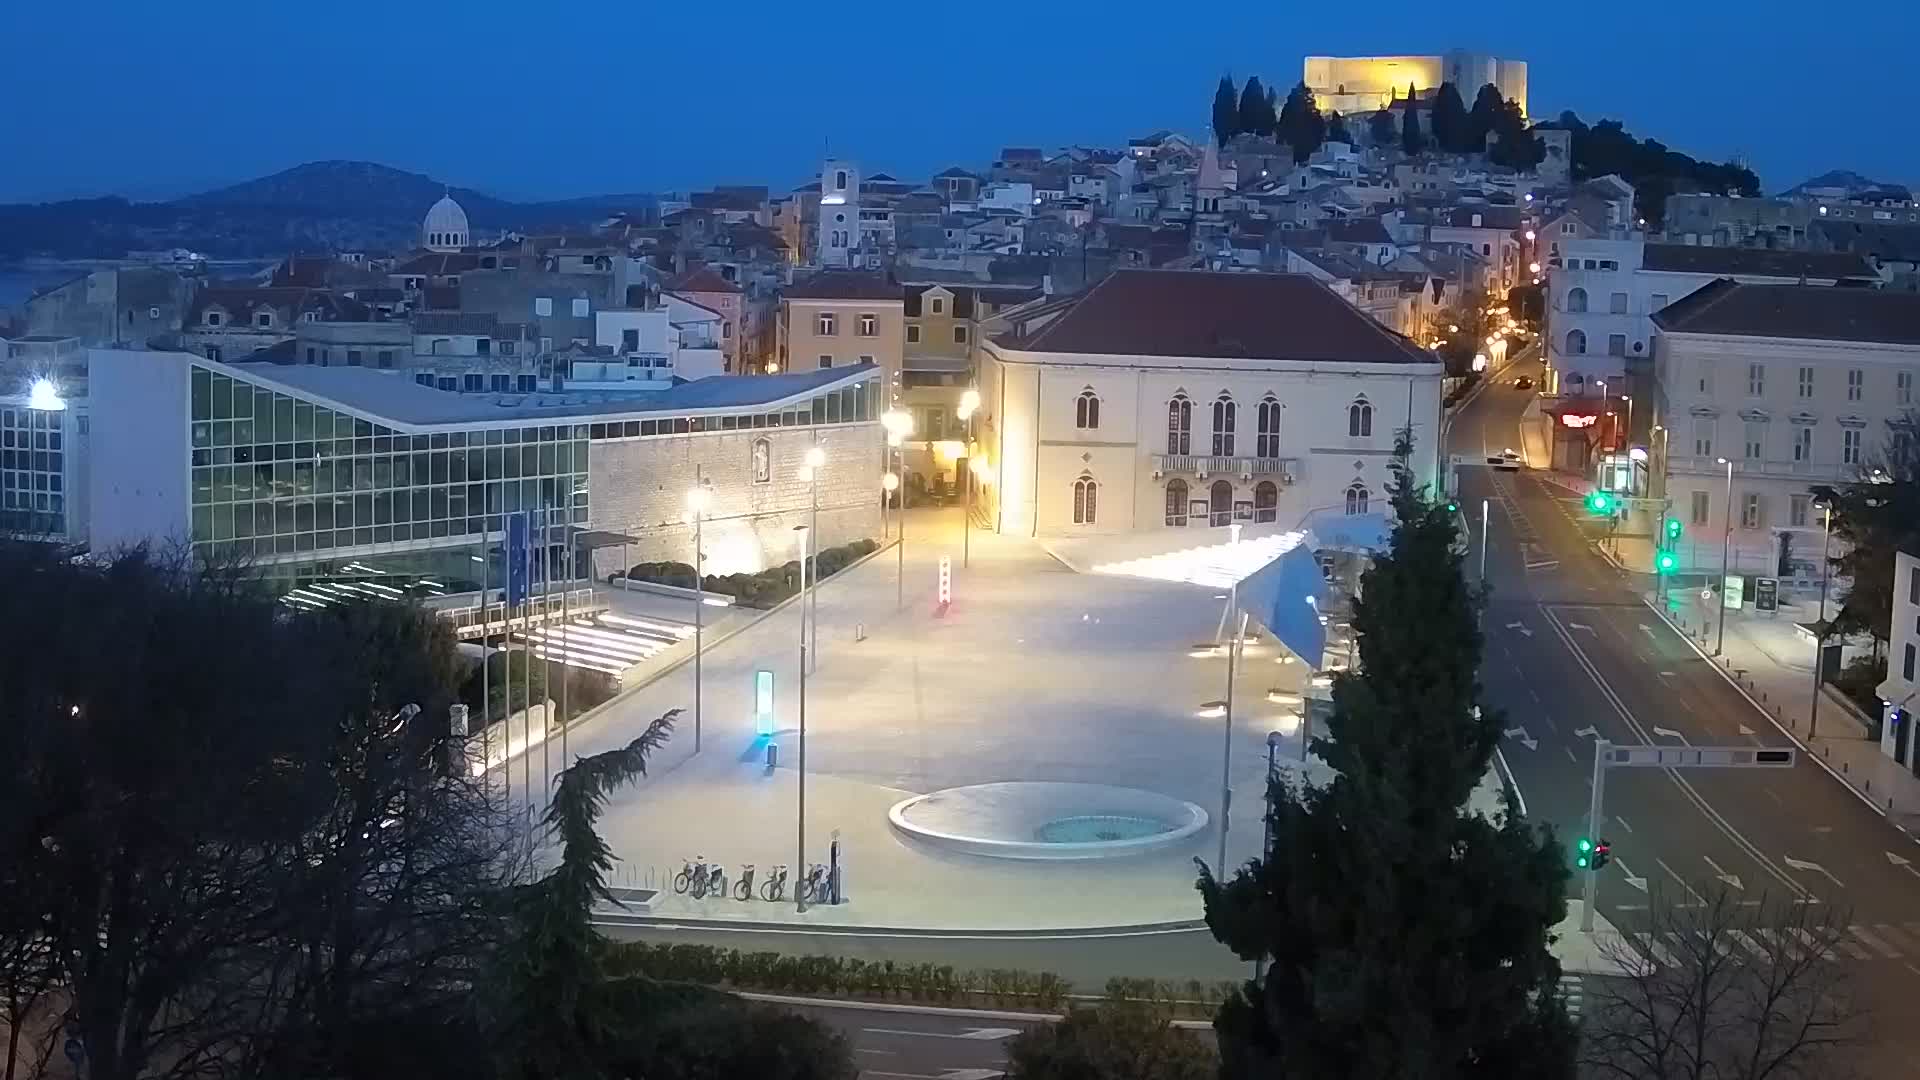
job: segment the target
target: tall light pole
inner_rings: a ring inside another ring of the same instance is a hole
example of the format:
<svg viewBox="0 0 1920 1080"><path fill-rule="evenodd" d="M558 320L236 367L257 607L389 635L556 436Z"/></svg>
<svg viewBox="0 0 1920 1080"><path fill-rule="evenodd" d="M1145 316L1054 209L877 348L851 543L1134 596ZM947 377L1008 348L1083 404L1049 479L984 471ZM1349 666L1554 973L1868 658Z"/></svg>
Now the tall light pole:
<svg viewBox="0 0 1920 1080"><path fill-rule="evenodd" d="M963 517L963 568L970 566L970 523L973 504L974 477L973 472L973 438L974 432L973 417L981 402L980 393L975 389L970 388L961 395L957 414L966 424L966 446L968 463L965 476L961 477L966 486Z"/></svg>
<svg viewBox="0 0 1920 1080"><path fill-rule="evenodd" d="M1224 699L1218 702L1210 702L1202 706L1203 711L1210 713L1217 707L1223 719L1223 762L1217 871L1224 877L1227 872L1227 839L1229 830L1231 797L1230 776L1233 727L1233 706L1236 663L1247 620L1239 612L1237 599L1238 577L1235 569L1235 579L1230 587L1228 625L1233 635L1228 643L1227 660L1227 679ZM1230 546L1237 546L1241 525L1233 522L1230 526Z"/></svg>
<svg viewBox="0 0 1920 1080"><path fill-rule="evenodd" d="M1831 501L1822 500L1824 529L1819 618L1816 624L1816 647L1813 669L1813 686L1810 701L1808 738L1812 740L1817 734L1818 704L1822 679L1822 650L1826 636L1825 620L1830 568L1831 514Z"/></svg>
<svg viewBox="0 0 1920 1080"><path fill-rule="evenodd" d="M1729 568L1730 542L1732 526L1732 487L1733 463L1729 458L1719 457L1716 462L1726 467L1723 543L1719 596L1719 611L1717 623L1716 643L1713 655L1718 656L1722 654L1724 643L1724 633L1727 607L1724 593Z"/></svg>
<svg viewBox="0 0 1920 1080"><path fill-rule="evenodd" d="M814 538L812 542L817 558L818 544L818 480L826 459L824 450L815 444L807 451L803 476L809 482L811 503L809 529ZM817 601L818 597L817 584L818 573L816 567L812 577L814 587L802 598L803 620L809 624L806 633L812 645L807 658L810 667L817 663L818 648Z"/></svg>
<svg viewBox="0 0 1920 1080"><path fill-rule="evenodd" d="M700 752L702 741L702 708L703 610L705 605L704 580L703 521L711 502L711 488L704 480L700 466L696 465L695 485L687 495L687 505L694 518L695 611L694 615L695 641L694 671L695 679L694 708L694 739L695 753Z"/></svg>
<svg viewBox="0 0 1920 1080"><path fill-rule="evenodd" d="M1621 400L1626 403L1626 418L1625 437L1623 448L1631 450L1632 444L1632 430L1633 400L1630 395L1621 395ZM1631 483L1628 488L1631 492Z"/></svg>
<svg viewBox="0 0 1920 1080"><path fill-rule="evenodd" d="M899 518L900 529L897 544L897 565L896 610L904 609L905 488L904 471L904 441L914 428L912 413L896 407L884 413L880 419L886 431L889 456L897 455L898 465L897 473L889 473L894 479L894 485L889 490L899 489L901 502Z"/></svg>
<svg viewBox="0 0 1920 1080"><path fill-rule="evenodd" d="M1263 797L1265 806L1262 848L1262 863L1272 860L1272 826L1273 806L1272 789L1276 768L1277 750L1284 737L1280 731L1269 731L1266 741L1268 751L1265 789ZM1266 955L1264 951L1254 960L1254 983L1261 983L1264 974Z"/></svg>
<svg viewBox="0 0 1920 1080"><path fill-rule="evenodd" d="M807 674L809 658L805 605L808 587L808 539L811 531L808 525L799 525L792 528L799 537L801 556L800 564L802 597L799 644L797 770L797 851L794 874L797 911L806 911L806 899L801 887L807 880L805 837L806 704Z"/></svg>

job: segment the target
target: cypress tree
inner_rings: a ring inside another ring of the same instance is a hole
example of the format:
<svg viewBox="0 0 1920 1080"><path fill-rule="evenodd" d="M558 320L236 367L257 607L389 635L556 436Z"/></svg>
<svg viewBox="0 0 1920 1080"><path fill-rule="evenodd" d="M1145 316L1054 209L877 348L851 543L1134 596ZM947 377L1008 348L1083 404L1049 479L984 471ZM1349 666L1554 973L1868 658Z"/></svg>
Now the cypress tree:
<svg viewBox="0 0 1920 1080"><path fill-rule="evenodd" d="M1464 153L1475 149L1470 145L1467 110L1458 91L1451 82L1443 82L1435 95L1431 116L1432 139L1438 149L1451 153Z"/></svg>
<svg viewBox="0 0 1920 1080"><path fill-rule="evenodd" d="M1576 1038L1558 992L1559 965L1549 950L1549 930L1565 915L1566 860L1549 834L1504 813L1497 823L1464 808L1470 792L1487 768L1503 722L1491 709L1478 712L1479 600L1462 575L1452 513L1426 499L1407 468L1410 447L1402 438L1392 503L1397 517L1389 548L1364 575L1353 621L1361 665L1334 678L1332 717L1312 748L1336 773L1319 787L1277 780L1270 791L1273 852L1221 881L1202 867L1200 884L1210 930L1243 959L1271 958L1264 981L1247 983L1223 1005L1215 1021L1226 1078L1467 1077L1571 1078Z"/></svg>
<svg viewBox="0 0 1920 1080"><path fill-rule="evenodd" d="M1268 111L1267 96L1258 76L1251 76L1244 85L1238 103L1237 132L1264 135L1272 131L1274 124L1273 118Z"/></svg>
<svg viewBox="0 0 1920 1080"><path fill-rule="evenodd" d="M1402 147L1404 152L1410 156L1418 155L1425 145L1418 119L1416 104L1409 98L1402 119Z"/></svg>
<svg viewBox="0 0 1920 1080"><path fill-rule="evenodd" d="M1228 74L1222 76L1218 85L1212 109L1212 124L1217 145L1224 147L1229 140L1238 132L1238 98L1232 77Z"/></svg>

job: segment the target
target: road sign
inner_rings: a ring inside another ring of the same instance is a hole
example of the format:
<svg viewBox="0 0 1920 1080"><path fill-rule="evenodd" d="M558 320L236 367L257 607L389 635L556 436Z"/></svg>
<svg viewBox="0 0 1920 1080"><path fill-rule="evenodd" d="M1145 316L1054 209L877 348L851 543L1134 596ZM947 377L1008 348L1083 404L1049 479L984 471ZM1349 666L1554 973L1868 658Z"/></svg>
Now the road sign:
<svg viewBox="0 0 1920 1080"><path fill-rule="evenodd" d="M1663 746L1609 746L1605 750L1602 767L1717 768L1792 768L1796 762L1797 750L1790 748Z"/></svg>

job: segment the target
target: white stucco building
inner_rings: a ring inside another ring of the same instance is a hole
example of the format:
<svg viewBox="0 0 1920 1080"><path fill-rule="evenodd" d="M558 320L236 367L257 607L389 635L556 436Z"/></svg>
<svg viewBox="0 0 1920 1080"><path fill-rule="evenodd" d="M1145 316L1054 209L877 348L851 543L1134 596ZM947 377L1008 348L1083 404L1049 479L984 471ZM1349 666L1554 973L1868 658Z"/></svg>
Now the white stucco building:
<svg viewBox="0 0 1920 1080"><path fill-rule="evenodd" d="M1009 313L1014 332L985 343L981 359L975 455L983 458L986 501L997 529L1012 534L1064 535L1207 529L1237 522L1296 527L1315 515L1377 514L1385 509L1396 430L1411 427L1416 475L1429 482L1435 477L1442 366L1434 357L1376 323L1321 284L1303 275L1121 270L1073 301L1044 304L1030 317Z"/></svg>
<svg viewBox="0 0 1920 1080"><path fill-rule="evenodd" d="M1656 499L1663 492L1686 529L1679 553L1683 569L1717 571L1732 492L1731 570L1787 577L1814 577L1823 535L1810 486L1850 481L1863 474L1920 401L1920 294L1839 287L1743 284L1722 279L1654 315L1653 367L1658 390L1650 452ZM1791 546L1789 573L1780 573L1782 535Z"/></svg>
<svg viewBox="0 0 1920 1080"><path fill-rule="evenodd" d="M1553 392L1576 396L1599 393L1597 380L1605 378L1618 394L1630 360L1645 360L1654 331L1651 314L1722 277L1753 284L1829 284L1877 280L1870 265L1860 255L1651 243L1640 239L1566 238L1555 236L1550 247L1546 346Z"/></svg>
<svg viewBox="0 0 1920 1080"><path fill-rule="evenodd" d="M1920 558L1907 550L1896 553L1891 623L1888 634L1887 675L1875 690L1883 702L1880 748L1884 754L1920 776L1920 741L1914 738L1914 714L1920 707L1920 642Z"/></svg>

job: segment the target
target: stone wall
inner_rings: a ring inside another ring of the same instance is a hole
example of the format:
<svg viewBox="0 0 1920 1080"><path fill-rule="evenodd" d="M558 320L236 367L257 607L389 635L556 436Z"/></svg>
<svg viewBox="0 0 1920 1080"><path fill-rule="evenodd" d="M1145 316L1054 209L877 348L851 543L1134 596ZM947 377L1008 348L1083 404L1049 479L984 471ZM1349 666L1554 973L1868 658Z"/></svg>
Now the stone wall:
<svg viewBox="0 0 1920 1080"><path fill-rule="evenodd" d="M625 553L618 547L596 551L593 570L600 580L630 564L646 561L691 561L693 528L684 503L698 475L711 485L712 499L703 530L707 574L752 572L796 558L798 539L792 527L809 522L811 486L797 476L816 434L828 458L819 482L818 542L827 547L881 534L879 484L884 434L878 423L596 441L591 444L589 471L591 528L634 536ZM755 483L754 441L765 437L770 451L765 482Z"/></svg>

